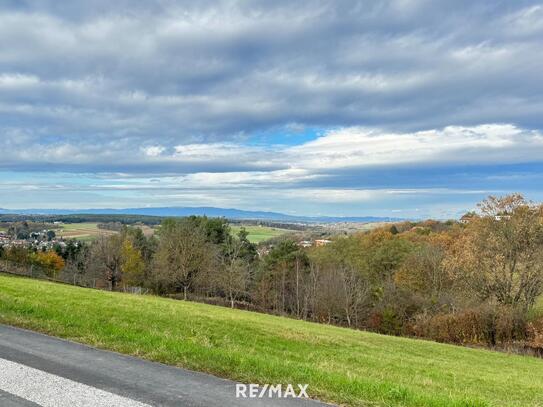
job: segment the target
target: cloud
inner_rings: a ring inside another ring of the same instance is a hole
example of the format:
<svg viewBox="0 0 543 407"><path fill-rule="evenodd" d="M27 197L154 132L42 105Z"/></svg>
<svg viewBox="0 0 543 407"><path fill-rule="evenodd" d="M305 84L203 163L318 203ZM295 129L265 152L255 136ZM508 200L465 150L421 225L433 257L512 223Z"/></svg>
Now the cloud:
<svg viewBox="0 0 543 407"><path fill-rule="evenodd" d="M146 156L151 157L157 157L161 155L165 150L165 147L159 146L150 146L146 147L142 147L142 150Z"/></svg>
<svg viewBox="0 0 543 407"><path fill-rule="evenodd" d="M477 164L507 164L540 161L543 154L543 134L538 130L523 129L510 124L488 124L471 127L451 126L440 129L406 133L397 133L373 128L353 127L330 130L313 140L297 145L249 145L241 142L199 143L176 145L148 145L138 146L129 138L122 138L100 143L84 139L67 142L61 139L34 140L24 132L13 130L4 137L4 150L0 152L0 168L21 170L36 169L47 164L49 170L70 168L74 171L115 172L124 166L137 173L152 173L165 175L171 172L184 173L202 173L263 172L280 174L283 170L298 170L321 174L338 169L405 166L443 163L460 165Z"/></svg>
<svg viewBox="0 0 543 407"><path fill-rule="evenodd" d="M123 184L130 201L154 203L178 193L177 199L213 200L244 204L231 191L261 200L256 206L284 200L283 209L314 197L324 204L311 209L333 211L331 206L352 198L360 202L386 201L390 195L368 191L420 190L432 199L430 191L486 191L500 189L497 178L522 180L504 187L533 191L533 183L541 178L543 95L543 7L535 0L429 2L424 0L356 1L197 1L153 0L144 2L95 0L91 3L84 1L25 0L0 2L0 171L44 173L87 174L100 182L76 186L89 202L112 202ZM408 204L423 210L424 205L419 201Z"/></svg>
<svg viewBox="0 0 543 407"><path fill-rule="evenodd" d="M520 129L512 125L489 124L471 127L449 126L440 130L432 130L410 133L391 133L374 129L348 128L332 131L324 136L305 144L287 149L288 154L299 159L298 164L313 169L383 166L395 166L409 164L446 163L466 164L507 163L539 161L543 155L543 135L540 131Z"/></svg>
<svg viewBox="0 0 543 407"><path fill-rule="evenodd" d="M66 141L89 136L98 141L126 137L150 144L230 141L265 129L295 123L311 126L373 126L401 132L458 125L505 122L528 128L541 128L543 113L539 75L543 67L541 8L536 2L456 2L450 5L398 0L386 2L243 2L237 1L205 2L153 1L144 3L110 2L92 8L84 1L75 1L63 9L54 2L8 2L0 8L1 79L0 118L38 139L51 133Z"/></svg>
<svg viewBox="0 0 543 407"><path fill-rule="evenodd" d="M359 127L348 127L326 131L315 139L296 145L251 145L241 142L201 143L162 145L137 145L129 138L121 138L99 143L87 139L68 141L52 138L45 142L33 139L24 132L13 130L4 137L4 150L0 151L0 169L37 170L46 166L48 170L103 173L120 172L122 168L129 169L128 173L139 174L145 173L166 176L173 174L218 174L225 174L225 182L238 179L241 173L246 178L252 177L254 183L275 180L290 182L298 177L305 179L329 177L340 171L395 168L409 166L415 168L427 165L500 165L520 163L540 162L543 155L543 134L538 130L523 129L511 124L487 124L470 127L450 126L440 129L406 133L390 132L382 129Z"/></svg>

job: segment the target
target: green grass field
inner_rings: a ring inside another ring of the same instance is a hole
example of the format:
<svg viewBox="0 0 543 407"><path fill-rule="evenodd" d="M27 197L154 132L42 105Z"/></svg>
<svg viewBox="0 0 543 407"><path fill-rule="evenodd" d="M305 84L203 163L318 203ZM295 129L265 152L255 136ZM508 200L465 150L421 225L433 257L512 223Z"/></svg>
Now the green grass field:
<svg viewBox="0 0 543 407"><path fill-rule="evenodd" d="M36 330L87 344L173 365L206 372L244 382L275 383L308 383L310 396L346 405L371 406L543 406L543 363L541 359L459 347L418 340L392 337L237 310L155 297L105 292L10 276L0 275L0 322Z"/></svg>
<svg viewBox="0 0 543 407"><path fill-rule="evenodd" d="M237 234L242 226L246 229L249 234L248 236L248 240L253 243L259 243L266 240L288 233L292 233L291 230L261 226L248 225L244 226L236 225L231 225L232 233Z"/></svg>

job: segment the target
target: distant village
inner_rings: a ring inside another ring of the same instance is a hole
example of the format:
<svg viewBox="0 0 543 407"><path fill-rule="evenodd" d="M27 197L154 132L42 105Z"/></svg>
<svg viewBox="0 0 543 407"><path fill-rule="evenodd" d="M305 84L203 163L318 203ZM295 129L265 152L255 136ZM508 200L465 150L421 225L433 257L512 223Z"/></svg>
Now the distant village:
<svg viewBox="0 0 543 407"><path fill-rule="evenodd" d="M314 247L312 246L319 247L324 246L330 243L332 243L332 241L327 239L316 239L314 240L303 240L298 242L298 246L305 248Z"/></svg>
<svg viewBox="0 0 543 407"><path fill-rule="evenodd" d="M22 247L30 249L34 249L40 251L47 251L59 246L63 249L67 245L63 238L58 238L54 229L46 228L39 230L34 230L25 222L23 222L19 225L12 226L8 231L0 231L0 247L7 248L18 247Z"/></svg>

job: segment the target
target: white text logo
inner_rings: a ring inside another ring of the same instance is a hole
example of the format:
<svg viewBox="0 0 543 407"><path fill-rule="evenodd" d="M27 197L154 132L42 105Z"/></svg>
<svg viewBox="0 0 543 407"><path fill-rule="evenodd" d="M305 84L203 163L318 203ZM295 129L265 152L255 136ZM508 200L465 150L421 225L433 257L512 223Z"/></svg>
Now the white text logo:
<svg viewBox="0 0 543 407"><path fill-rule="evenodd" d="M265 385L253 384L236 384L236 398L309 398L308 393L307 395L308 384L297 384L296 388L291 384L284 386L281 384L275 385L263 384Z"/></svg>

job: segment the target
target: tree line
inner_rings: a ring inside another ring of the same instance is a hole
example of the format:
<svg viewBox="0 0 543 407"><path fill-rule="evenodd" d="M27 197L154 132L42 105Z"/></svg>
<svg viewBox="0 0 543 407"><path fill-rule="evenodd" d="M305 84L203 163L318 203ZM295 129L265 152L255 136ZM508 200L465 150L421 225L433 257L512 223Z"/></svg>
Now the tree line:
<svg viewBox="0 0 543 407"><path fill-rule="evenodd" d="M55 251L63 263L42 259L49 274L68 281L87 282L91 280L111 290L141 290L175 298L196 300L288 316L310 321L340 325L388 334L421 337L452 343L539 350L543 348L543 320L538 313L538 302L543 290L543 208L517 195L490 197L479 205L479 210L464 223L429 221L417 223L404 222L353 235L336 237L329 245L304 249L288 236L276 240L266 255L259 256L255 245L248 241L245 229L233 236L226 220L201 217L192 217L164 220L155 236L146 237L139 228L123 227L118 234L102 237L87 245L71 243ZM18 248L2 252L3 259L19 264L36 261L36 254L25 257Z"/></svg>

